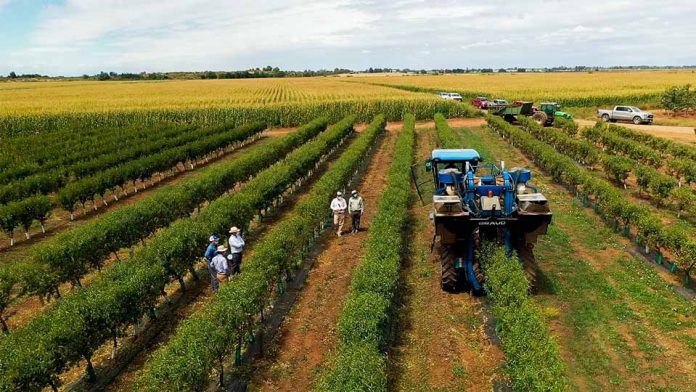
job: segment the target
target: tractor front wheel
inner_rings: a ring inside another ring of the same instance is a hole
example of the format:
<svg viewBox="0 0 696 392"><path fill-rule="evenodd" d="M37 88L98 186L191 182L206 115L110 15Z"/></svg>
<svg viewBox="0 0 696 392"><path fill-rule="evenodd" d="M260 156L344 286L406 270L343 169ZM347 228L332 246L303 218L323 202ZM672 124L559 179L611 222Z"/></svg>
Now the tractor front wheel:
<svg viewBox="0 0 696 392"><path fill-rule="evenodd" d="M548 116L545 112L541 111L537 111L532 115L532 119L538 124L543 126L546 125L546 124L548 120Z"/></svg>
<svg viewBox="0 0 696 392"><path fill-rule="evenodd" d="M457 272L455 268L455 257L453 247L449 245L439 245L439 253L441 268L441 287L444 291L451 292L455 292L457 289Z"/></svg>

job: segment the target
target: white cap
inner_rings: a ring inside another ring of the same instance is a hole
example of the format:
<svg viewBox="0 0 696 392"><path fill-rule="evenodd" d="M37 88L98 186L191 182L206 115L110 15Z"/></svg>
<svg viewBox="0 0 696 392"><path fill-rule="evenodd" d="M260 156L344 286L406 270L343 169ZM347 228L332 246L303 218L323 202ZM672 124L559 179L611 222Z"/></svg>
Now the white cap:
<svg viewBox="0 0 696 392"><path fill-rule="evenodd" d="M356 191L358 190L354 190L350 193L355 194L359 193Z"/></svg>
<svg viewBox="0 0 696 392"><path fill-rule="evenodd" d="M211 237L210 235L209 242L215 242L219 241L219 237L218 237L214 235L212 235Z"/></svg>
<svg viewBox="0 0 696 392"><path fill-rule="evenodd" d="M342 192L339 191L335 194L338 196L342 196Z"/></svg>

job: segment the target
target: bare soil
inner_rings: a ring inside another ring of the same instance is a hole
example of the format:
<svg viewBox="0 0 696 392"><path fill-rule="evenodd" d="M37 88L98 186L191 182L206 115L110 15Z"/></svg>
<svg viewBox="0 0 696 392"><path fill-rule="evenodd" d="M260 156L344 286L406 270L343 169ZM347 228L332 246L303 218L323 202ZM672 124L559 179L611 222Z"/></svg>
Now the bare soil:
<svg viewBox="0 0 696 392"><path fill-rule="evenodd" d="M365 201L366 209L361 222L362 230L354 234L349 233L351 222L347 217L343 236L339 238L331 231L325 235L331 236L315 261L298 299L285 319L279 331L277 340L270 345L268 356L257 364L250 389L285 391L310 390L320 370L328 359L331 351L336 346L336 327L350 283L352 272L359 263L364 252L363 245L369 234L369 227L374 217L378 199L385 186L383 179L384 172L388 168L394 146L396 129L401 127L390 124L382 144L372 158L357 189Z"/></svg>

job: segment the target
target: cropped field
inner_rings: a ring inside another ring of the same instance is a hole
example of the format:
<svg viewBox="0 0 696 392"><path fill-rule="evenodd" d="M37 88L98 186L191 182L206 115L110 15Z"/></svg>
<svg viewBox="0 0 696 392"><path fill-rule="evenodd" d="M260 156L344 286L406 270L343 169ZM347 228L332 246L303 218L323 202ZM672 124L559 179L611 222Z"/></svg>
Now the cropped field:
<svg viewBox="0 0 696 392"><path fill-rule="evenodd" d="M562 99L594 103L622 96L648 99L667 85L688 82L694 75L687 72L636 73L421 76L392 75L319 78L142 82L33 82L0 84L0 136L4 145L0 160L0 391L161 391L228 390L273 391L445 391L476 390L551 391L692 390L696 378L696 147L612 124L583 127L561 119L551 128L523 118L512 124L476 111L467 104L442 101L429 90L480 92L509 99ZM486 162L531 168L533 183L548 199L554 220L534 248L535 262L522 261L492 240L477 252L482 289L452 293L441 290L441 240L432 248L435 230L429 216L432 206L422 204L412 182L412 167L420 168L435 148L474 148ZM240 227L247 242L240 273L212 293L208 265L202 257L212 233L226 240L230 226ZM337 190L348 193L359 190L366 204L360 231L350 233L351 217L338 237L328 207Z"/></svg>
<svg viewBox="0 0 696 392"><path fill-rule="evenodd" d="M422 95L376 86L363 86L346 83L337 78L285 78L279 79L152 81L126 82L87 82L81 81L59 82L40 82L0 83L0 116L16 115L122 111L165 109L221 108L240 106L260 106L272 104L321 103L366 99L394 98L403 99L418 99Z"/></svg>
<svg viewBox="0 0 696 392"><path fill-rule="evenodd" d="M427 76L402 75L394 76L388 75L356 77L351 79L359 82L401 86L409 86L436 91L457 91L467 96L486 95L491 99L498 98L509 100L559 101L568 106L591 106L605 104L622 99L633 104L646 104L653 105L659 102L659 94L672 85L696 84L696 74L692 71L637 71L635 72L604 72L508 73L478 74L452 74Z"/></svg>

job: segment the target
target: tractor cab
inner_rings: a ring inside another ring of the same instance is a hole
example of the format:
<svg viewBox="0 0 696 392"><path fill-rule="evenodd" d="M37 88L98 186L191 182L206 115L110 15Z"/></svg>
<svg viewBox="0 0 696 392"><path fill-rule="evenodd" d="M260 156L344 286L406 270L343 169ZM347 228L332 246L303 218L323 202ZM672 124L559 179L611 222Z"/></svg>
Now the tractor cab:
<svg viewBox="0 0 696 392"><path fill-rule="evenodd" d="M442 195L457 196L456 188L462 184L466 173L471 172L475 173L479 165L482 160L478 152L472 149L437 149L432 152L431 160L426 161L426 171L432 172L435 185L435 195Z"/></svg>

